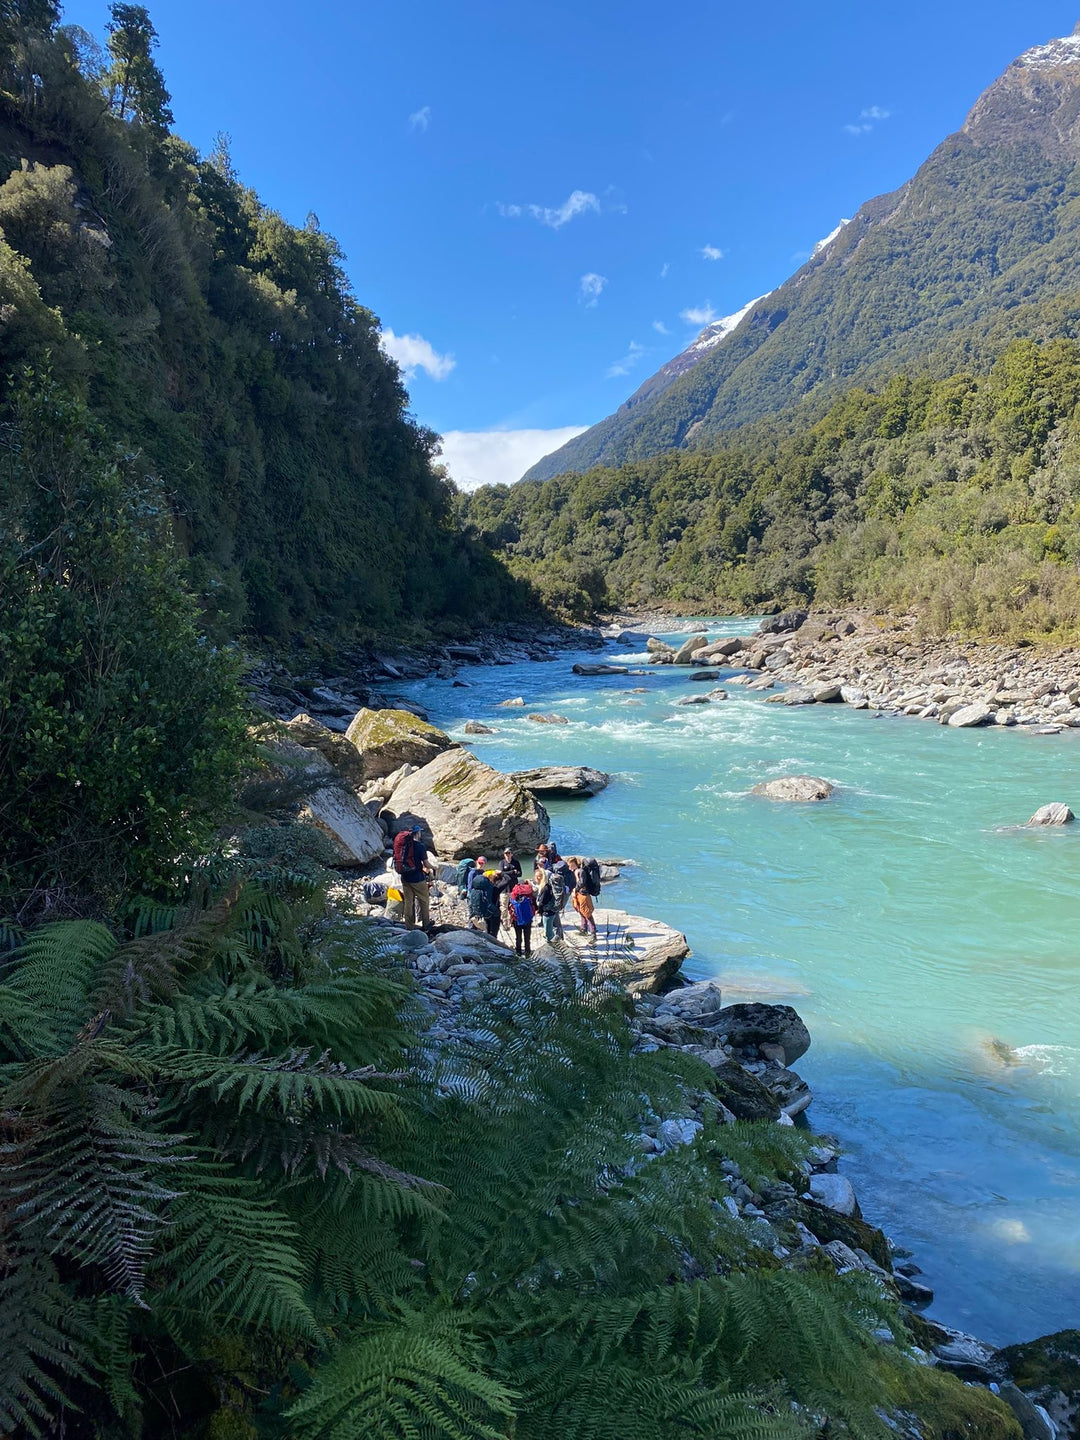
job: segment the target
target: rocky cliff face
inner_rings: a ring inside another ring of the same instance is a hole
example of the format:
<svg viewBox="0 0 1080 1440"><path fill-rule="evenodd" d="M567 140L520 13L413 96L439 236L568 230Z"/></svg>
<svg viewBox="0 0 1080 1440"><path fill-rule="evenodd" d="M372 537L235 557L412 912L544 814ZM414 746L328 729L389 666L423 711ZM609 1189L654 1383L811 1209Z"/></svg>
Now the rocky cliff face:
<svg viewBox="0 0 1080 1440"><path fill-rule="evenodd" d="M745 423L799 406L808 413L821 412L835 395L855 383L875 384L898 370L915 366L941 374L988 360L1016 336L1062 333L1073 323L1080 239L1080 31L1025 51L980 97L960 131L945 140L904 187L863 204L781 287L708 330L640 387L621 409L534 466L525 478L532 479L643 458L674 447L708 447Z"/></svg>

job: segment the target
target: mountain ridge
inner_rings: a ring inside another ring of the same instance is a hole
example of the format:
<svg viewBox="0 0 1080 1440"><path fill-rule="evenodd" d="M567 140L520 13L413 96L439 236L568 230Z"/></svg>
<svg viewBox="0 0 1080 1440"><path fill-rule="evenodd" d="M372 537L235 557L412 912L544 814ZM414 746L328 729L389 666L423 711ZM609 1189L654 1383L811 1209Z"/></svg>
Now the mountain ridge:
<svg viewBox="0 0 1080 1440"><path fill-rule="evenodd" d="M751 307L733 329L695 361L691 353L702 337L650 378L617 411L531 467L525 480L649 457L666 449L707 446L740 426L809 402L821 414L832 398L853 383L875 383L916 362L936 372L963 363L988 364L1010 332L988 349L984 337L1000 330L1001 316L1021 304L1061 296L1076 288L1075 267L1080 260L1080 32L1025 50L977 99L960 129L940 142L910 179L895 190L872 198L789 278Z"/></svg>

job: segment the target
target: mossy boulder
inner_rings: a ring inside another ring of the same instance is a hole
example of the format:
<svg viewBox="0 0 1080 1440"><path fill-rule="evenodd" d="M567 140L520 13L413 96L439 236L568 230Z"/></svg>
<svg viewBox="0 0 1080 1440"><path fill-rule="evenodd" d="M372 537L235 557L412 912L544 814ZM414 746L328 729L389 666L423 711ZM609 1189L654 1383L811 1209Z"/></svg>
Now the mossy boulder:
<svg viewBox="0 0 1080 1440"><path fill-rule="evenodd" d="M1018 1387L1045 1409L1058 1426L1059 1440L1080 1440L1080 1329L1071 1329L1054 1333L1035 1340L1006 1347L1000 1353Z"/></svg>
<svg viewBox="0 0 1080 1440"><path fill-rule="evenodd" d="M346 738L360 753L364 782L385 777L407 763L420 767L426 766L440 754L455 747L455 743L441 730L407 711L395 709L372 710L367 708L359 710L347 729Z"/></svg>
<svg viewBox="0 0 1080 1440"><path fill-rule="evenodd" d="M883 1232L860 1217L843 1215L838 1211L809 1200L800 1201L798 1217L818 1240L825 1244L838 1239L853 1250L862 1249L881 1267L891 1273L892 1261L888 1241Z"/></svg>
<svg viewBox="0 0 1080 1440"><path fill-rule="evenodd" d="M349 786L358 790L365 782L365 778L362 758L348 738L332 730L308 714L302 711L284 725L290 739L305 748L317 751L324 756Z"/></svg>
<svg viewBox="0 0 1080 1440"><path fill-rule="evenodd" d="M395 788L390 804L392 833L421 823L441 858L456 859L483 853L496 855L505 847L530 854L550 836L550 821L546 810L537 798L510 776L493 769L462 748L445 751Z"/></svg>
<svg viewBox="0 0 1080 1440"><path fill-rule="evenodd" d="M737 1119L752 1121L762 1120L775 1121L779 1119L781 1107L757 1077L745 1069L720 1048L703 1053L700 1057L712 1070L715 1078L714 1093Z"/></svg>

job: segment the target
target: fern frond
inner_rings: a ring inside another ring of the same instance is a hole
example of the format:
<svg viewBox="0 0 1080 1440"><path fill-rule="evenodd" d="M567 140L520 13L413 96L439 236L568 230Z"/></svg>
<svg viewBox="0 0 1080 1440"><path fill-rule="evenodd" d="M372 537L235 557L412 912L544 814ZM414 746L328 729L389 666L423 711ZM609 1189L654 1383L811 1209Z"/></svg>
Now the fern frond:
<svg viewBox="0 0 1080 1440"><path fill-rule="evenodd" d="M21 1431L35 1438L55 1435L53 1418L59 1408L72 1405L69 1386L92 1379L91 1337L81 1307L73 1305L50 1261L16 1250L8 1250L0 1280L0 1433L7 1435Z"/></svg>
<svg viewBox="0 0 1080 1440"><path fill-rule="evenodd" d="M95 921L80 920L51 923L37 928L27 936L6 969L6 980L9 988L37 1004L44 1013L54 1037L49 1053L55 1054L66 1048L76 1032L93 1012L92 993L106 964L118 948L115 938L105 926Z"/></svg>

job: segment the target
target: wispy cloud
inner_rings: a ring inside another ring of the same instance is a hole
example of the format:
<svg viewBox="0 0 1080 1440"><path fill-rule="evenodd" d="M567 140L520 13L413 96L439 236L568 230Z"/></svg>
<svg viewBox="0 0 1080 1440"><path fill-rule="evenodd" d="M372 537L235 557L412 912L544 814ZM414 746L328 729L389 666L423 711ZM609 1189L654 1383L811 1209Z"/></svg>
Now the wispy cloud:
<svg viewBox="0 0 1080 1440"><path fill-rule="evenodd" d="M536 204L505 204L498 201L496 207L500 215L509 218L516 218L527 214L552 229L559 229L575 217L590 212L600 213L600 199L593 193L575 189L561 205L554 207L543 206Z"/></svg>
<svg viewBox="0 0 1080 1440"><path fill-rule="evenodd" d="M627 375L636 365L644 353L644 347L635 341L631 341L625 355L610 365L605 373L605 377L610 379Z"/></svg>
<svg viewBox="0 0 1080 1440"><path fill-rule="evenodd" d="M452 480L463 490L473 490L482 485L515 482L537 461L584 431L585 426L568 426L550 429L493 430L476 432L450 431L442 436L442 459Z"/></svg>
<svg viewBox="0 0 1080 1440"><path fill-rule="evenodd" d="M431 106L425 105L418 110L410 114L408 118L409 127L411 131L418 131L422 133L428 129L431 117Z"/></svg>
<svg viewBox="0 0 1080 1440"><path fill-rule="evenodd" d="M383 349L399 366L406 377L411 378L418 370L422 370L433 380L440 381L448 377L457 364L452 354L439 354L428 341L418 334L398 335L388 328L381 331L380 340Z"/></svg>
<svg viewBox="0 0 1080 1440"><path fill-rule="evenodd" d="M670 262L664 262L659 273L659 278L663 279L668 276L670 269Z"/></svg>
<svg viewBox="0 0 1080 1440"><path fill-rule="evenodd" d="M704 259L711 261L718 261L724 258L725 251L711 244L706 244L702 248L700 253Z"/></svg>
<svg viewBox="0 0 1080 1440"><path fill-rule="evenodd" d="M845 124L842 128L847 133L856 136L871 132L875 128L875 124L890 119L892 112L884 107L873 105L862 110L857 122Z"/></svg>
<svg viewBox="0 0 1080 1440"><path fill-rule="evenodd" d="M597 306L601 294L607 283L607 278L593 271L581 276L579 290L579 298L586 308L593 308Z"/></svg>
<svg viewBox="0 0 1080 1440"><path fill-rule="evenodd" d="M686 308L680 312L680 318L689 325L704 326L709 324L717 318L717 313L711 303L707 301L703 305Z"/></svg>
<svg viewBox="0 0 1080 1440"><path fill-rule="evenodd" d="M655 332L661 335L667 335L671 333L662 320L654 320L652 323L652 327Z"/></svg>

